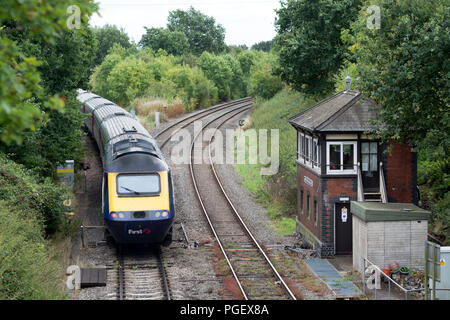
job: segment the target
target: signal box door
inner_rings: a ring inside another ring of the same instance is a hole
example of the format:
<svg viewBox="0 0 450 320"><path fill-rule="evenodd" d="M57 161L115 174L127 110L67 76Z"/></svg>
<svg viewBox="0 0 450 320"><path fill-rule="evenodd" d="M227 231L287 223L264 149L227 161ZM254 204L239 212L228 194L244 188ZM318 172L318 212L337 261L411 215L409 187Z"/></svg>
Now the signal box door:
<svg viewBox="0 0 450 320"><path fill-rule="evenodd" d="M350 212L350 203L336 203L335 206L335 251L336 255L345 255L352 254L352 216Z"/></svg>

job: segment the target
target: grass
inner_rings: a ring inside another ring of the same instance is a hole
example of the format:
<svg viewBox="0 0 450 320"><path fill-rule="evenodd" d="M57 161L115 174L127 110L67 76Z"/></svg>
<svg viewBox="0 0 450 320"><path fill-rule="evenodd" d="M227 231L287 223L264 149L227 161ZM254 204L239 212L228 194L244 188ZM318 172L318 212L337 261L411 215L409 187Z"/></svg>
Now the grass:
<svg viewBox="0 0 450 320"><path fill-rule="evenodd" d="M130 107L130 110L133 109L136 111L136 115L138 119L144 126L147 130L155 126L155 113L160 111L160 122L164 122L171 118L176 117L184 113L184 108L182 102L178 100L169 101L164 99L152 97L141 97L133 100Z"/></svg>
<svg viewBox="0 0 450 320"><path fill-rule="evenodd" d="M288 122L289 118L303 110L313 105L320 99L307 98L302 94L286 88L281 91L270 100L257 100L255 106L255 110L251 118L250 128L257 129L267 129L269 133L271 129L279 129L279 160L280 164L278 173L272 176L262 176L260 173L261 165L245 164L236 164L235 166L243 181L243 185L254 194L257 202L265 207L269 217L273 220L277 233L281 235L290 235L295 232L296 199L297 187L297 171L295 162L297 145L296 132ZM248 152L246 152L246 163L248 163Z"/></svg>

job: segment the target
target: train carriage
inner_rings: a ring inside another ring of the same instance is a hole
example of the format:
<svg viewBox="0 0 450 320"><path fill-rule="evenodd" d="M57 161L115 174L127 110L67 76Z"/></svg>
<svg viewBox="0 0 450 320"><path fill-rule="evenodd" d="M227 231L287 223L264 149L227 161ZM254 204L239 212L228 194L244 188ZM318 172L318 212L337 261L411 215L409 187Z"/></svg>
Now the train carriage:
<svg viewBox="0 0 450 320"><path fill-rule="evenodd" d="M173 187L170 170L164 157L156 142L142 125L128 112L110 101L99 96L79 89L77 99L83 104L81 108L82 112L91 115L85 121L86 126L97 144L99 149L103 165L102 206L106 231L119 244L160 244L169 245L172 239L172 226L174 218L174 200Z"/></svg>

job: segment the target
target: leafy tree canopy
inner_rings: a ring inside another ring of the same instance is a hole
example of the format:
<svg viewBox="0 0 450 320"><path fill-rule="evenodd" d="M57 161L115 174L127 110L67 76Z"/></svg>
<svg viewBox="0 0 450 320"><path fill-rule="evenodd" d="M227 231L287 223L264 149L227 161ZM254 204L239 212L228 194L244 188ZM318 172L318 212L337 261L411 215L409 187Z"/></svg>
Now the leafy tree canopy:
<svg viewBox="0 0 450 320"><path fill-rule="evenodd" d="M366 27L367 14L364 6L359 19L351 25L351 32L343 31L343 37L352 44L362 91L370 95L382 108L378 121L383 124L381 134L386 140L408 141L414 145L441 147L448 159L450 148L449 79L450 71L449 54L450 48L450 24L449 20L450 8L446 0L430 0L425 2L417 0L394 1L390 0L370 1L370 5L378 5L381 9L381 29L370 29Z"/></svg>
<svg viewBox="0 0 450 320"><path fill-rule="evenodd" d="M94 28L95 36L98 42L98 48L93 62L93 66L96 66L100 64L113 46L114 44L118 44L124 48L130 48L132 44L131 43L128 35L123 28L118 28L114 25L108 25L108 24L102 27L98 27Z"/></svg>
<svg viewBox="0 0 450 320"><path fill-rule="evenodd" d="M279 55L279 67L277 71L281 78L297 90L311 94L315 94L330 90L333 86L332 77L339 69L347 51L340 37L341 30L348 27L356 18L358 11L359 0L320 0L316 1L302 0L286 0L281 2L281 8L277 11L276 25L277 35L275 39L275 48Z"/></svg>
<svg viewBox="0 0 450 320"><path fill-rule="evenodd" d="M225 48L225 29L219 24L216 25L215 19L204 14L196 10L191 6L189 10L185 11L179 9L169 12L167 28L172 32L177 31L184 33L188 39L190 52L196 55L200 55L205 51L216 53L222 52Z"/></svg>
<svg viewBox="0 0 450 320"><path fill-rule="evenodd" d="M270 52L270 51L272 48L273 44L273 40L268 40L270 41L262 41L255 44L251 47L251 50L258 50L266 52Z"/></svg>
<svg viewBox="0 0 450 320"><path fill-rule="evenodd" d="M74 1L64 0L53 3L34 0L26 1L19 1L7 0L2 2L0 9L0 72L1 76L0 81L0 141L6 143L22 143L24 130L35 130L47 116L42 109L62 109L64 104L57 96L46 96L42 85L38 67L42 64L34 55L28 55L22 51L22 41L17 38L17 34L27 34L29 38L40 39L52 45L56 44L57 40L73 21L73 15L79 9L80 24L87 24L89 17L97 8L92 0L84 1ZM75 11L70 10L74 5L78 6Z"/></svg>
<svg viewBox="0 0 450 320"><path fill-rule="evenodd" d="M163 28L146 28L145 26L146 32L139 43L143 48L152 48L155 52L162 48L165 51L169 54L176 55L183 55L189 51L189 44L188 39L184 33L179 31L171 31L167 29Z"/></svg>

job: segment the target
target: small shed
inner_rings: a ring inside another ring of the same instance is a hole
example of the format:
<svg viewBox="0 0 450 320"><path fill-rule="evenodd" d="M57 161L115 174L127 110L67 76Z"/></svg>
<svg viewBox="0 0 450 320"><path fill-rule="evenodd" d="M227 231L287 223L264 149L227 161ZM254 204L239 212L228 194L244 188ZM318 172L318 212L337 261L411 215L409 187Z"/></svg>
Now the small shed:
<svg viewBox="0 0 450 320"><path fill-rule="evenodd" d="M403 203L394 203L362 202L352 201L350 204L350 210L353 215L353 223L352 227L353 241L353 268L361 272L363 268L363 258L366 258L380 268L387 268L392 262L397 261L400 266L406 266L410 268L423 268L425 261L425 243L427 239L428 221L430 217L430 212L420 208L413 204Z"/></svg>

